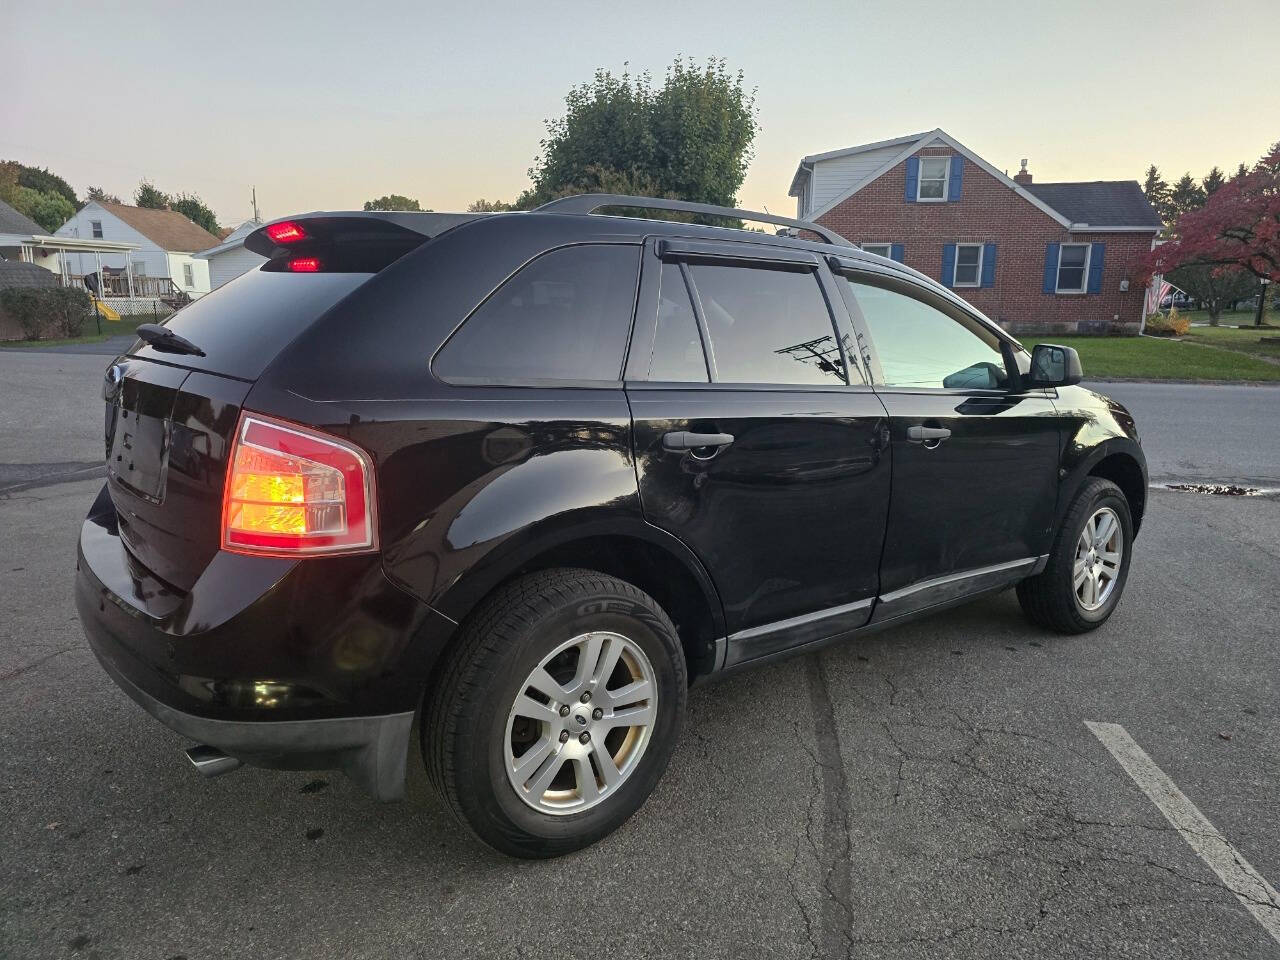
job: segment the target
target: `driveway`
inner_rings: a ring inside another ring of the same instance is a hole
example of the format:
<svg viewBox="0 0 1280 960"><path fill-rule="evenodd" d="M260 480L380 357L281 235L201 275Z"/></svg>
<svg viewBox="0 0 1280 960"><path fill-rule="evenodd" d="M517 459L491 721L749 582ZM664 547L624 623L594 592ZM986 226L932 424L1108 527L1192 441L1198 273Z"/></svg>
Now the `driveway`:
<svg viewBox="0 0 1280 960"><path fill-rule="evenodd" d="M0 354L0 460L28 479L0 487L0 956L22 958L536 957L557 960L611 957L1063 957L1260 958L1280 955L1263 922L1280 910L1239 900L1152 802L1150 778L1133 777L1086 722L1118 725L1232 850L1260 876L1280 881L1280 699L1276 623L1280 621L1280 500L1153 491L1124 602L1108 625L1085 637L1061 638L1029 627L1008 592L903 628L693 690L684 737L656 794L627 826L588 851L547 863L510 862L479 847L448 817L412 761L408 801L377 806L339 774L245 770L207 782L179 754L186 742L149 719L108 680L84 644L70 597L78 525L101 481L68 476L67 464L91 467L100 451L99 357ZM1152 398L1138 421L1161 459L1202 463L1175 445L1184 432L1165 424L1195 393ZM1220 426L1213 446L1241 453L1260 441ZM1276 461L1259 453L1250 472L1276 477Z"/></svg>

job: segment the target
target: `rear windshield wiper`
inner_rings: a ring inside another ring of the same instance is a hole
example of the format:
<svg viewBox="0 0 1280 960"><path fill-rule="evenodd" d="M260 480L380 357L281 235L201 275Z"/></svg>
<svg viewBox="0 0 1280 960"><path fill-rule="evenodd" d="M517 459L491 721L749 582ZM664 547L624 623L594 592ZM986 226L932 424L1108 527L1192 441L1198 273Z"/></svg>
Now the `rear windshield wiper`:
<svg viewBox="0 0 1280 960"><path fill-rule="evenodd" d="M138 337L159 351L205 357L206 353L190 341L165 327L154 323L139 324L135 331Z"/></svg>

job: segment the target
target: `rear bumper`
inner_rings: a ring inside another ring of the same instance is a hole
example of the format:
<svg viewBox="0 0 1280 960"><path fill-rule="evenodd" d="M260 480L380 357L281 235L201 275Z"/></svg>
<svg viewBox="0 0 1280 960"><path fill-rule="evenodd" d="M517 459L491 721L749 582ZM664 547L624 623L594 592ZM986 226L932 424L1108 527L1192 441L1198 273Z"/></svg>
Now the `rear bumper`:
<svg viewBox="0 0 1280 960"><path fill-rule="evenodd" d="M340 769L375 798L384 801L400 799L403 795L410 732L414 717L413 711L379 716L283 721L229 721L197 716L178 710L149 695L118 670L93 641L91 633L90 644L106 672L129 697L161 723L184 736L215 747L246 764L277 769Z"/></svg>
<svg viewBox="0 0 1280 960"><path fill-rule="evenodd" d="M398 588L383 575L377 556L300 561L218 554L187 594L156 581L131 557L118 536L110 496L100 496L81 529L75 601L90 646L108 674L136 702L167 727L251 765L287 769L341 769L380 800L402 796L410 729L432 666L456 624Z"/></svg>

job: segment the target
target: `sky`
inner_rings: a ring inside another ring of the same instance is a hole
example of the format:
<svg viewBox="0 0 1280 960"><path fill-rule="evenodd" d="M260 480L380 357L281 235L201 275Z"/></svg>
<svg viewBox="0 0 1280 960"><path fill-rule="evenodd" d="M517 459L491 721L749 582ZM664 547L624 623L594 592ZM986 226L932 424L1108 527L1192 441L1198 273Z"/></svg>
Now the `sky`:
<svg viewBox="0 0 1280 960"><path fill-rule="evenodd" d="M1274 0L1179 0L899 2L635 2L401 3L102 2L74 4L10 1L0 47L0 158L53 169L81 193L92 184L129 199L143 176L167 192L198 193L228 226L251 216L251 186L267 219L315 209L349 209L387 193L405 194L436 210L459 210L476 198L512 200L524 188L548 118L562 114L565 93L601 68L662 73L675 57L722 57L756 89L760 128L739 205L795 215L787 190L801 156L940 127L997 167L1014 173L1024 156L1038 181L1138 179L1154 161L1168 180L1255 161L1280 135L1280 13Z"/></svg>

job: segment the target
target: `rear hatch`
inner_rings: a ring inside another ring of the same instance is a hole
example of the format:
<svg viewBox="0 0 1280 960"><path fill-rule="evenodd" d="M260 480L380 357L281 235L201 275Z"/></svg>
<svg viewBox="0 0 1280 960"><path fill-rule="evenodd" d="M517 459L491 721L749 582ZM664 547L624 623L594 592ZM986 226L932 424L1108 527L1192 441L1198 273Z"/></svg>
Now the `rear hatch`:
<svg viewBox="0 0 1280 960"><path fill-rule="evenodd" d="M184 592L192 587L219 548L223 486L236 425L248 391L279 353L299 334L384 267L429 238L425 231L407 230L380 217L377 243L352 241L352 235L369 237L369 229L338 231L343 219L328 215L322 223L296 217L308 237L302 249L277 247L255 233L247 246L270 257L267 263L176 312L163 326L199 349L200 353L176 352L165 343L138 343L108 369L104 386L107 484L117 512L120 536L135 561L157 578ZM312 262L300 273L290 267L301 256Z"/></svg>

